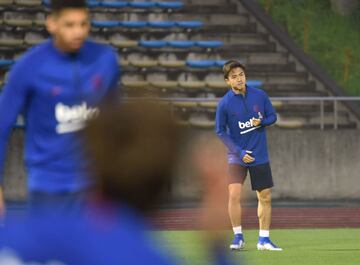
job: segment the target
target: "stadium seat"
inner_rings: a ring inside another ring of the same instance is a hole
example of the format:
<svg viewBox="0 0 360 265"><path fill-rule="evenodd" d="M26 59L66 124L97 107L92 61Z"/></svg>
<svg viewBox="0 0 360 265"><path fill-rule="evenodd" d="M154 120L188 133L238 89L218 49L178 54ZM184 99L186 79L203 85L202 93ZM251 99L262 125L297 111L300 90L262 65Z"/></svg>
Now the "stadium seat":
<svg viewBox="0 0 360 265"><path fill-rule="evenodd" d="M202 81L179 81L179 84L181 88L188 89L201 89L205 87L206 87L206 83Z"/></svg>
<svg viewBox="0 0 360 265"><path fill-rule="evenodd" d="M46 21L42 19L37 19L33 21L34 25L38 27L45 27Z"/></svg>
<svg viewBox="0 0 360 265"><path fill-rule="evenodd" d="M95 0L87 0L87 6L91 8L100 6L100 2ZM49 7L50 5L50 0L42 0L42 4L45 6Z"/></svg>
<svg viewBox="0 0 360 265"><path fill-rule="evenodd" d="M218 81L208 81L206 82L206 86L213 89L227 89L228 87L228 86L224 80L220 80Z"/></svg>
<svg viewBox="0 0 360 265"><path fill-rule="evenodd" d="M128 3L130 7L136 8L140 8L145 9L152 8L156 6L156 3L154 2L130 2Z"/></svg>
<svg viewBox="0 0 360 265"><path fill-rule="evenodd" d="M120 59L119 62L120 66L129 66L130 64L128 60Z"/></svg>
<svg viewBox="0 0 360 265"><path fill-rule="evenodd" d="M115 46L115 47L122 48L127 48L136 47L138 46L138 42L137 41L129 40L119 40L113 39L112 41L111 39L111 44Z"/></svg>
<svg viewBox="0 0 360 265"><path fill-rule="evenodd" d="M203 22L199 21L178 21L177 23L176 21L176 26L183 28L187 28L190 29L202 27L204 24Z"/></svg>
<svg viewBox="0 0 360 265"><path fill-rule="evenodd" d="M13 4L13 0L0 0L0 6L5 6L12 5Z"/></svg>
<svg viewBox="0 0 360 265"><path fill-rule="evenodd" d="M287 119L282 118L280 114L278 112L277 117L277 123L276 121L275 125L281 128L291 129L295 129L303 127L307 124L306 123L305 119L301 118L285 118Z"/></svg>
<svg viewBox="0 0 360 265"><path fill-rule="evenodd" d="M87 5L90 9L91 8L99 7L100 6L100 2L99 1L89 0L87 1Z"/></svg>
<svg viewBox="0 0 360 265"><path fill-rule="evenodd" d="M24 43L23 40L23 39L4 38L3 38L1 39L0 40L0 46L14 47L22 45Z"/></svg>
<svg viewBox="0 0 360 265"><path fill-rule="evenodd" d="M156 41L158 40L151 41L141 40L140 42L139 40L139 45L143 47L150 48L161 48L166 46L167 44L167 42L165 41Z"/></svg>
<svg viewBox="0 0 360 265"><path fill-rule="evenodd" d="M221 41L197 41L195 42L196 46L197 46L205 48L217 48L222 46L223 44L223 42Z"/></svg>
<svg viewBox="0 0 360 265"><path fill-rule="evenodd" d="M214 128L215 126L215 121L213 120L209 120L205 115L201 115L195 114L193 116L192 114L190 118L189 119L189 124L193 127L203 129L207 129Z"/></svg>
<svg viewBox="0 0 360 265"><path fill-rule="evenodd" d="M15 5L20 6L33 7L40 6L42 5L42 1L40 0L15 0L14 3Z"/></svg>
<svg viewBox="0 0 360 265"><path fill-rule="evenodd" d="M283 102L282 101L278 101L272 100L271 102L274 108L280 108L283 104Z"/></svg>
<svg viewBox="0 0 360 265"><path fill-rule="evenodd" d="M175 26L176 24L175 22L171 21L150 21L149 23L148 21L148 26L156 28L171 28Z"/></svg>
<svg viewBox="0 0 360 265"><path fill-rule="evenodd" d="M128 81L124 80L126 81L122 81L122 85L127 88L134 88L132 89L141 88L148 88L149 86L149 82L147 81Z"/></svg>
<svg viewBox="0 0 360 265"><path fill-rule="evenodd" d="M3 23L10 26L19 27L28 27L32 26L33 22L31 19L16 17L8 17L3 20Z"/></svg>
<svg viewBox="0 0 360 265"><path fill-rule="evenodd" d="M24 39L25 44L32 45L30 46L36 45L42 42L43 40L44 42L44 38L43 36L31 33L28 34L27 33Z"/></svg>
<svg viewBox="0 0 360 265"><path fill-rule="evenodd" d="M205 69L213 67L215 65L215 61L211 60L187 60L186 63L187 66L194 68Z"/></svg>
<svg viewBox="0 0 360 265"><path fill-rule="evenodd" d="M121 21L123 22L119 22L119 26L131 28L142 28L146 27L148 23L144 21Z"/></svg>
<svg viewBox="0 0 360 265"><path fill-rule="evenodd" d="M178 82L176 81L151 81L150 84L153 87L164 89L173 89L178 87Z"/></svg>
<svg viewBox="0 0 360 265"><path fill-rule="evenodd" d="M194 108L197 107L197 102L193 101L176 101L171 104L175 107L181 108L184 109Z"/></svg>
<svg viewBox="0 0 360 265"><path fill-rule="evenodd" d="M216 60L215 62L215 66L220 67L222 68L227 61L228 60Z"/></svg>
<svg viewBox="0 0 360 265"><path fill-rule="evenodd" d="M137 67L144 68L154 67L158 65L158 61L154 60L131 60L129 61L130 65Z"/></svg>
<svg viewBox="0 0 360 265"><path fill-rule="evenodd" d="M248 86L259 87L261 87L263 84L263 82L258 80L247 80L246 82Z"/></svg>
<svg viewBox="0 0 360 265"><path fill-rule="evenodd" d="M0 59L0 68L6 68L12 66L14 64L14 60L4 59Z"/></svg>
<svg viewBox="0 0 360 265"><path fill-rule="evenodd" d="M92 22L92 26L97 27L105 28L109 28L116 27L120 25L120 22L116 21L99 21L93 20Z"/></svg>
<svg viewBox="0 0 360 265"><path fill-rule="evenodd" d="M170 61L166 60L167 61L163 60L160 60L159 63L159 65L167 68L180 68L186 66L186 62L182 60L168 60Z"/></svg>
<svg viewBox="0 0 360 265"><path fill-rule="evenodd" d="M199 107L210 109L216 109L218 104L218 102L216 101L203 101L205 102L200 102L198 103Z"/></svg>
<svg viewBox="0 0 360 265"><path fill-rule="evenodd" d="M173 41L168 41L168 45L171 47L180 48L189 48L194 46L195 45L194 41L184 40L177 40Z"/></svg>
<svg viewBox="0 0 360 265"><path fill-rule="evenodd" d="M121 8L128 7L129 5L129 3L124 1L113 1L115 2L109 1L102 1L104 2L100 2L100 6L108 8Z"/></svg>
<svg viewBox="0 0 360 265"><path fill-rule="evenodd" d="M187 120L175 119L175 122L177 126L184 127L189 127L190 125L188 121Z"/></svg>
<svg viewBox="0 0 360 265"><path fill-rule="evenodd" d="M185 5L181 2L156 2L156 7L167 9L179 9L183 7Z"/></svg>

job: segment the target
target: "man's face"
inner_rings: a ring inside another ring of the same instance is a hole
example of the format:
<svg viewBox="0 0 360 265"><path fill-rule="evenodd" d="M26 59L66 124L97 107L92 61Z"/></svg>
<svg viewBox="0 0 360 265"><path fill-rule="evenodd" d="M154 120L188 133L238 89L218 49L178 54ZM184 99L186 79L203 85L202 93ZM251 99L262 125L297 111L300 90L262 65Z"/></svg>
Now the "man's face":
<svg viewBox="0 0 360 265"><path fill-rule="evenodd" d="M233 68L230 72L227 79L225 79L226 83L234 90L239 92L244 90L246 82L246 79L245 74L242 68L238 67L237 68Z"/></svg>
<svg viewBox="0 0 360 265"><path fill-rule="evenodd" d="M50 15L47 20L47 29L53 36L57 45L64 51L71 52L79 50L88 36L90 30L90 26L88 10L84 8L68 8L63 10L58 13Z"/></svg>

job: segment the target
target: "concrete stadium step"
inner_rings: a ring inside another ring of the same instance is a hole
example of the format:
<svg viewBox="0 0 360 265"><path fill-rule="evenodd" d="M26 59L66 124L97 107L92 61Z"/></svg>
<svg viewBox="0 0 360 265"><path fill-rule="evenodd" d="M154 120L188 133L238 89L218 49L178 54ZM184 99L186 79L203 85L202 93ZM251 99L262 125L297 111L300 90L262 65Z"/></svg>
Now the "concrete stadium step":
<svg viewBox="0 0 360 265"><path fill-rule="evenodd" d="M267 93L269 96L274 97L313 97L328 96L328 93L324 92L316 91L307 90L309 91L296 90L284 92L276 90L272 90L267 88L266 83L265 85L264 83L263 88Z"/></svg>
<svg viewBox="0 0 360 265"><path fill-rule="evenodd" d="M305 84L268 84L265 86L264 84L264 87L268 90L272 90L286 93L287 92L298 91L311 92L316 91L315 83L313 82L309 82Z"/></svg>
<svg viewBox="0 0 360 265"><path fill-rule="evenodd" d="M207 15L199 14L183 14L173 13L175 14L171 14L171 19L177 21L196 20L204 22L206 24L217 24L220 20L222 25L246 25L249 23L249 19L248 15L244 14L229 14L225 16L221 14L205 14Z"/></svg>
<svg viewBox="0 0 360 265"><path fill-rule="evenodd" d="M184 7L176 11L178 13L185 13L190 14L194 13L199 14L210 14L208 13L217 14L238 14L237 9L237 5L235 4L229 3L224 5L210 4L204 5L203 0L201 4L193 4L189 3L184 5ZM244 11L239 14L246 15L248 14Z"/></svg>
<svg viewBox="0 0 360 265"><path fill-rule="evenodd" d="M258 33L251 33L253 34L245 33L216 33L210 32L212 33L205 33L191 34L190 40L199 40L208 39L212 40L215 39L223 41L228 44L233 45L240 44L244 44L261 45L269 43L269 36L268 34Z"/></svg>
<svg viewBox="0 0 360 265"><path fill-rule="evenodd" d="M162 67L158 65L154 66L144 67L136 67L132 65L123 65L122 70L124 73L137 71L140 68L141 71L149 73L157 73L157 72L161 73L165 72L170 73L210 73L212 72L217 73L222 73L221 67L197 68L192 68L187 66L174 68ZM246 64L246 67L248 75L253 73L262 72L282 72L292 70L295 68L294 64L291 63L287 64L283 64L275 65L277 64L258 65ZM219 76L220 81L222 77ZM141 60L138 61L141 62Z"/></svg>
<svg viewBox="0 0 360 265"><path fill-rule="evenodd" d="M186 4L202 5L206 6L211 5L217 5L222 6L220 5L225 5L233 3L232 1L226 0L205 0L207 1L201 0L182 0L183 3Z"/></svg>
<svg viewBox="0 0 360 265"><path fill-rule="evenodd" d="M306 84L308 81L308 73L306 72L275 72L271 73L271 72L262 73L250 72L247 76L248 79L260 80L266 84Z"/></svg>
<svg viewBox="0 0 360 265"><path fill-rule="evenodd" d="M241 33L245 33L252 32L256 33L256 24L251 22L245 25L226 25L226 27L218 22L215 23L211 25L205 25L204 27L194 30L194 32L219 32L219 34L228 33L237 33L237 32Z"/></svg>

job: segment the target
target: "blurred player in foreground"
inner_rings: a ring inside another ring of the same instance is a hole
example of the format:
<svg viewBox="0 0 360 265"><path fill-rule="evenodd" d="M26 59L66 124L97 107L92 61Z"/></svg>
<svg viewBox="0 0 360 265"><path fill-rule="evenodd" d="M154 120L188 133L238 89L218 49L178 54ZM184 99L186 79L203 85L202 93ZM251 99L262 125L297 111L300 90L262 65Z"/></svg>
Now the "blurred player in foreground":
<svg viewBox="0 0 360 265"><path fill-rule="evenodd" d="M246 82L245 67L239 62L235 60L231 60L226 62L223 68L224 78L230 89L219 103L216 114L216 133L228 148L228 161L229 167L228 172L229 176L228 181L229 198L228 209L235 236L230 248L233 250L239 250L244 248L245 242L242 231L241 220L241 195L243 184L249 170L250 174L252 189L256 191L258 199L258 214L260 230L257 248L260 250L283 250L272 243L269 237L269 232L271 220L271 187L273 187L273 180L269 161L266 138L266 127L276 122L277 116L269 98L263 90L247 86Z"/></svg>
<svg viewBox="0 0 360 265"><path fill-rule="evenodd" d="M101 45L87 40L90 27L89 13L85 0L51 0L51 12L46 21L47 28L52 37L25 53L16 63L12 69L8 81L0 98L0 167L0 181L2 179L7 140L18 115L24 112L26 125L25 136L25 159L28 176L29 202L30 207L50 207L55 211L60 211L72 208L77 208L85 190L92 186L85 174L86 162L83 157L81 143L77 134L84 126L85 122L98 114L98 104L111 94L115 94L119 75L119 69L116 55L110 46ZM0 212L4 211L2 190L0 186Z"/></svg>
<svg viewBox="0 0 360 265"><path fill-rule="evenodd" d="M166 107L153 103L126 103L113 108L103 109L98 118L91 121L85 131L85 139L88 147L87 151L92 162L90 168L96 186L83 212L77 214L47 215L43 211L40 216L33 215L24 220L13 220L0 235L0 265L3 259L11 259L23 262L35 262L43 264L89 265L142 264L174 264L174 260L165 255L165 250L159 251L156 244L149 236L145 215L163 199L169 183L173 177L179 157L184 135L171 119L170 110ZM204 158L212 161L213 153L208 140L197 145L198 149L204 147L201 152L194 152L193 159L203 177L204 184L203 227L209 230L206 241L215 264L230 264L222 240L222 233L217 229L224 227L218 222L223 222L226 211L223 206L221 196L226 195L218 175L224 169L217 163L204 167Z"/></svg>

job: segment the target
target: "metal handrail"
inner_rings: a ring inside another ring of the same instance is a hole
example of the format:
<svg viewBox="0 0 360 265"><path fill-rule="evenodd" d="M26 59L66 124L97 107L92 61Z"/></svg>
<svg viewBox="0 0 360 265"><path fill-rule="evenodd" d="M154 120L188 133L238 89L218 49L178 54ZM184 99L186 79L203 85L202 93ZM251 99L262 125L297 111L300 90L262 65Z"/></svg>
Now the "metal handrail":
<svg viewBox="0 0 360 265"><path fill-rule="evenodd" d="M338 101L360 101L360 96L354 96L353 97L347 96L338 96L340 97L332 96L326 97L270 97L270 100L277 101L316 101L320 102L320 130L324 130L325 125L324 118L324 101L333 101L334 107L334 130L338 129ZM146 98L149 99L164 101L169 101L170 103L175 102L217 102L222 98L190 98ZM137 100L140 98L127 98L124 100Z"/></svg>

